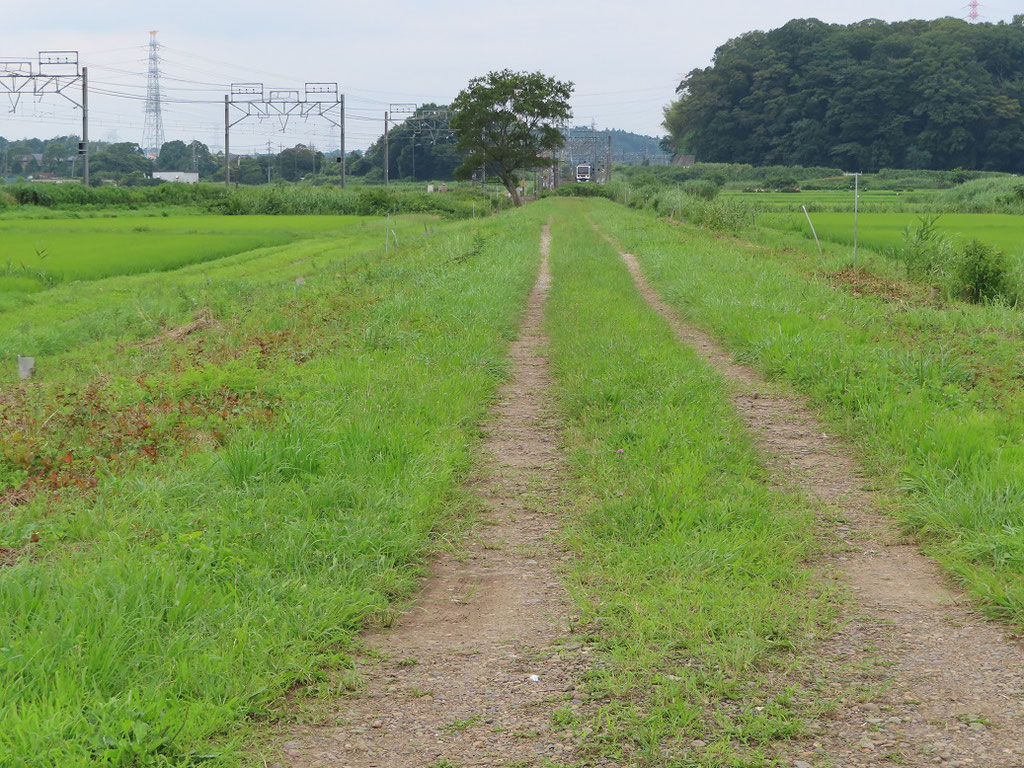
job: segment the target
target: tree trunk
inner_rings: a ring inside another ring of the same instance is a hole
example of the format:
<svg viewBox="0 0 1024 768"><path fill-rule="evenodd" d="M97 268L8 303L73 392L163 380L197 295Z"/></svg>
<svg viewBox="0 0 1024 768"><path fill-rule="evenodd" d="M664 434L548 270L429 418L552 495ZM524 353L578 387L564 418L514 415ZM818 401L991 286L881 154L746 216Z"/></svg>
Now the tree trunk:
<svg viewBox="0 0 1024 768"><path fill-rule="evenodd" d="M516 207L522 207L523 202L519 194L517 186L514 179L511 177L502 176L502 182L510 194L513 202Z"/></svg>

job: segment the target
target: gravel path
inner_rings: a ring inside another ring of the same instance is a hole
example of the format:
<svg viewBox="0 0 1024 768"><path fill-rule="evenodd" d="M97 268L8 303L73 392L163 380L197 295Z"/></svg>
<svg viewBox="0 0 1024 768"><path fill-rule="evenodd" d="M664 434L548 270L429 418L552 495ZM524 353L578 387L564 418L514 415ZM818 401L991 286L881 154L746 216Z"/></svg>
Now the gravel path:
<svg viewBox="0 0 1024 768"><path fill-rule="evenodd" d="M541 324L550 281L548 262L551 235L547 226L541 235L542 265L518 339L511 347L512 374L499 396L484 443L488 459L473 487L487 507L484 526L460 556L444 555L435 562L421 597L395 628L364 638L379 660L364 663L365 690L335 703L330 725L296 727L281 745L289 766L333 766L407 768L433 766L536 766L573 761L576 748L569 735L554 727L552 713L561 707L581 708L580 680L591 656L570 634L571 604L558 577L559 560L570 558L555 543L561 467L557 430L545 407L545 393L550 383Z"/></svg>
<svg viewBox="0 0 1024 768"><path fill-rule="evenodd" d="M903 540L877 508L881 499L864 489L864 471L841 440L830 434L802 398L763 393L764 382L750 369L740 365L709 335L680 321L647 282L634 255L621 254L645 300L671 324L676 334L735 385L734 404L780 477L826 504L825 534L840 544L821 566L826 578L840 579L852 593L841 628L821 648L823 693L846 693L833 715L811 725L814 738L792 745L783 761L798 768L909 765L977 766L987 768L1024 767L1024 645L1008 637L1005 630L971 611L966 597L948 588L937 565Z"/></svg>

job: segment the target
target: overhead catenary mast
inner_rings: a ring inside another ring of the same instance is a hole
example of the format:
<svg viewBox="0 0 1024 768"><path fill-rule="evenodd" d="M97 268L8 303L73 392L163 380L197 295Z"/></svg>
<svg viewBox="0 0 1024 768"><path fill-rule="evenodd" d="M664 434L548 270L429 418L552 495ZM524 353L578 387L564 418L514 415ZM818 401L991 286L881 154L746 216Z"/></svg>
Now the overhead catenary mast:
<svg viewBox="0 0 1024 768"><path fill-rule="evenodd" d="M158 155L164 143L164 130L162 116L159 63L159 45L156 39L157 31L150 31L149 63L145 109L145 117L141 147L147 155L154 157Z"/></svg>

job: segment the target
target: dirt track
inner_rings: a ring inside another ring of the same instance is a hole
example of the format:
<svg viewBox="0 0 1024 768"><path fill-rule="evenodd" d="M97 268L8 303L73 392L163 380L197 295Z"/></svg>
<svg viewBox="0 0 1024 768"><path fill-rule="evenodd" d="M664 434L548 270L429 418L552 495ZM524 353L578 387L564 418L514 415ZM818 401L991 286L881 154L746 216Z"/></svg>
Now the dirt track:
<svg viewBox="0 0 1024 768"><path fill-rule="evenodd" d="M549 381L541 323L549 283L549 229L542 234L543 263L518 340L511 346L512 376L500 394L484 446L488 457L473 487L487 506L486 520L464 554L439 558L420 598L394 629L366 637L365 690L336 702L328 724L295 728L282 746L291 766L471 766L568 764L580 756L568 734L553 730L553 713L561 707L583 708L580 679L593 660L568 632L572 608L557 575L562 553L557 541L561 457L546 405ZM634 256L621 254L642 296L672 325L676 335L735 385L734 403L780 481L824 502L821 534L834 545L820 564L823 578L839 580L851 593L840 628L819 648L818 696L843 695L834 712L811 725L812 738L777 744L782 762L796 767L922 765L1024 767L1024 646L968 609L961 596L947 588L937 565L900 539L878 507L884 498L864 489L864 473L847 445L828 432L800 397L772 393L752 370L740 365L706 333L682 323L646 281Z"/></svg>
<svg viewBox="0 0 1024 768"><path fill-rule="evenodd" d="M863 696L847 696L832 717L813 724L814 738L802 744L786 744L790 764L803 768L814 766L944 765L1019 768L1024 765L1024 644L1008 638L1002 629L968 610L963 597L947 588L938 566L902 541L890 523L878 512L876 496L864 489L864 472L842 441L831 435L800 398L763 393L765 385L753 371L739 364L706 333L683 323L648 284L634 255L621 254L638 288L650 305L670 323L678 337L736 385L734 404L774 469L791 485L824 502L833 518L822 522L824 536L837 539L838 551L823 567L826 577L838 578L853 591L843 626L821 650L824 692L857 688Z"/></svg>
<svg viewBox="0 0 1024 768"><path fill-rule="evenodd" d="M579 707L578 684L590 654L569 636L570 603L556 573L560 559L566 556L551 538L558 525L560 457L556 429L547 412L545 395L549 380L541 322L550 282L548 264L549 228L542 233L542 264L518 339L511 347L512 376L500 393L483 447L487 459L474 486L487 508L485 523L463 554L442 556L434 565L421 597L395 628L366 638L366 643L382 660L375 664L368 656L363 672L368 685L359 694L336 702L333 725L295 729L283 746L290 765L410 768L433 765L484 766L572 761L574 747L566 735L552 731L552 712L562 706Z"/></svg>

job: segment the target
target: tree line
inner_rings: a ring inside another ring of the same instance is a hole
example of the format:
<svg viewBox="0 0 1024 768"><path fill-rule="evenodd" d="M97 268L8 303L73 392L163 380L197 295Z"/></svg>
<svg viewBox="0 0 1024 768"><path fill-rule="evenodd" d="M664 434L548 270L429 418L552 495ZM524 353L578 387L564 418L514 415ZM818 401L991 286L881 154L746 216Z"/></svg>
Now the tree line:
<svg viewBox="0 0 1024 768"><path fill-rule="evenodd" d="M681 154L695 154L701 161L783 165L830 165L867 173L882 168L941 169L956 168L1024 172L1024 16L1015 16L1012 22L970 24L954 18L890 23L872 19L849 25L827 24L815 19L794 20L775 30L746 33L718 47L711 67L691 71L678 88L679 98L664 111L669 148Z"/></svg>
<svg viewBox="0 0 1024 768"><path fill-rule="evenodd" d="M151 176L154 171L196 171L204 181L222 181L224 177L224 152L213 152L204 142L173 140L164 143L156 157L148 157L136 142L90 141L90 178L95 185L110 182L131 186L142 186L153 183ZM8 140L0 136L0 178L35 178L51 176L58 178L82 178L82 158L78 154L79 136L72 135L45 139ZM337 176L339 171L332 167L332 158L310 147L301 144L275 152L261 155L232 155L232 178L244 184L260 184L274 179L294 182L320 174ZM359 152L349 157L357 160Z"/></svg>

